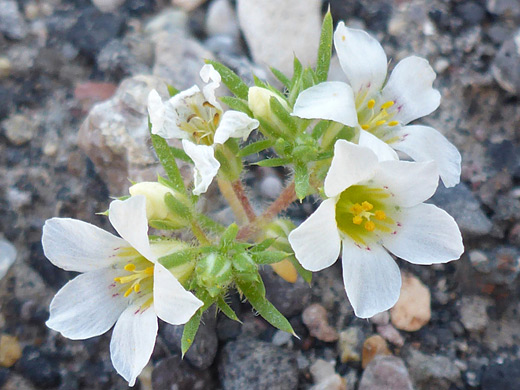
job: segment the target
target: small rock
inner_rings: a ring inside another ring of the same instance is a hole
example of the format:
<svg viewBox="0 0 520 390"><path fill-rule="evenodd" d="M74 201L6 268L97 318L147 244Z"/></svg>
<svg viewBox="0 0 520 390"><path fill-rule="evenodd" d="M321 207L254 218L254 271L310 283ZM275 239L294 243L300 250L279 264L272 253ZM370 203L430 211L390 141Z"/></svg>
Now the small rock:
<svg viewBox="0 0 520 390"><path fill-rule="evenodd" d="M357 327L350 327L345 330L339 333L339 337L338 346L340 359L342 363L352 361L356 362L361 360L361 354L363 346L364 335L361 329Z"/></svg>
<svg viewBox="0 0 520 390"><path fill-rule="evenodd" d="M461 380L460 371L457 367L448 357L435 355L433 357L412 349L406 359L412 379L418 390L448 390L452 384L457 385L461 385Z"/></svg>
<svg viewBox="0 0 520 390"><path fill-rule="evenodd" d="M220 341L227 341L235 339L240 335L242 329L242 325L238 322L230 319L226 316L218 316L217 323L217 336Z"/></svg>
<svg viewBox="0 0 520 390"><path fill-rule="evenodd" d="M51 361L36 348L32 346L26 346L23 350L22 356L18 364L19 371L36 386L44 388L55 387L59 385L61 380L59 369L55 363Z"/></svg>
<svg viewBox="0 0 520 390"><path fill-rule="evenodd" d="M371 323L372 323L376 325L385 325L389 323L390 321L390 315L389 311L385 311L377 314L369 319Z"/></svg>
<svg viewBox="0 0 520 390"><path fill-rule="evenodd" d="M485 17L486 12L482 5L472 1L468 1L466 2L460 3L455 6L455 13L465 21L467 25L477 25L481 23Z"/></svg>
<svg viewBox="0 0 520 390"><path fill-rule="evenodd" d="M221 355L218 369L223 390L241 390L245 389L266 390L296 390L298 386L298 368L296 356L293 351L279 348L269 343L247 338L230 342L224 347Z"/></svg>
<svg viewBox="0 0 520 390"><path fill-rule="evenodd" d="M12 373L11 374L7 380L2 386L2 390L33 390L34 388L30 382L22 376Z"/></svg>
<svg viewBox="0 0 520 390"><path fill-rule="evenodd" d="M260 182L259 187L260 194L264 197L268 199L276 199L283 189L283 185L282 181L278 176L272 175L267 175L262 178Z"/></svg>
<svg viewBox="0 0 520 390"><path fill-rule="evenodd" d="M117 10L125 1L126 0L92 0L92 3L102 12L113 12Z"/></svg>
<svg viewBox="0 0 520 390"><path fill-rule="evenodd" d="M328 324L327 312L325 308L318 303L314 303L306 308L303 312L302 317L303 322L309 330L310 335L322 341L329 342L333 342L337 340L339 336L335 329Z"/></svg>
<svg viewBox="0 0 520 390"><path fill-rule="evenodd" d="M385 324L387 325L378 325L376 328L377 332L386 340L398 347L402 347L404 344L404 339L400 333L390 324Z"/></svg>
<svg viewBox="0 0 520 390"><path fill-rule="evenodd" d="M191 11L195 9L204 3L207 0L171 0L172 5L174 5L182 8L187 11Z"/></svg>
<svg viewBox="0 0 520 390"><path fill-rule="evenodd" d="M429 289L415 276L408 274L403 274L401 291L399 299L395 306L390 311L392 324L398 329L411 332L418 330L428 323L431 317L431 297Z"/></svg>
<svg viewBox="0 0 520 390"><path fill-rule="evenodd" d="M278 346L282 346L290 343L293 337L290 333L281 330L277 330L274 335L271 341L274 345Z"/></svg>
<svg viewBox="0 0 520 390"><path fill-rule="evenodd" d="M25 38L28 34L28 28L15 0L3 0L0 4L0 31L7 38L15 40L21 40Z"/></svg>
<svg viewBox="0 0 520 390"><path fill-rule="evenodd" d="M318 359L310 368L310 372L313 378L314 384L309 390L347 390L345 380L335 372L334 364L321 359Z"/></svg>
<svg viewBox="0 0 520 390"><path fill-rule="evenodd" d="M107 183L110 193L114 195L119 195L126 192L130 184L127 178L137 181L155 180L159 171L159 165L149 145L150 140L149 136L147 112L147 96L151 89L157 89L165 99L168 95L166 86L162 80L152 76L136 76L123 81L112 98L107 101L94 106L80 128L78 136L78 143L81 149L89 156L103 180Z"/></svg>
<svg viewBox="0 0 520 390"><path fill-rule="evenodd" d="M13 366L18 360L22 355L22 350L18 342L17 338L6 334L2 334L0 338L0 366L9 368Z"/></svg>
<svg viewBox="0 0 520 390"><path fill-rule="evenodd" d="M480 296L465 296L458 302L458 306L460 315L460 320L468 331L473 332L481 332L488 326L489 320L487 312L487 308L493 305L493 301L489 298Z"/></svg>
<svg viewBox="0 0 520 390"><path fill-rule="evenodd" d="M15 261L17 256L17 252L15 246L11 244L11 243L4 239L0 238L0 280L5 276L11 266Z"/></svg>
<svg viewBox="0 0 520 390"><path fill-rule="evenodd" d="M8 57L0 57L0 80L9 76L11 72L12 65Z"/></svg>
<svg viewBox="0 0 520 390"><path fill-rule="evenodd" d="M512 94L516 95L520 94L520 30L517 30L513 36L513 37L503 43L493 62L491 69L494 77L498 84L506 91Z"/></svg>
<svg viewBox="0 0 520 390"><path fill-rule="evenodd" d="M265 268L260 272L266 288L266 297L284 316L289 317L300 314L307 305L311 296L311 287L299 276L294 284L283 279L273 271L272 267L263 267Z"/></svg>
<svg viewBox="0 0 520 390"><path fill-rule="evenodd" d="M152 373L152 387L157 390L166 389L189 390L204 390L216 388L216 385L209 370L196 370L178 356L173 356L160 361L155 367Z"/></svg>
<svg viewBox="0 0 520 390"><path fill-rule="evenodd" d="M216 321L214 315L208 312L204 317L197 332L195 339L192 345L185 355L186 360L192 365L199 369L204 370L211 366L216 356L218 345L218 340L216 330ZM160 333L163 337L166 344L172 352L181 353L181 342L184 326L174 326L166 323L161 329Z"/></svg>
<svg viewBox="0 0 520 390"><path fill-rule="evenodd" d="M502 364L496 363L489 365L485 370L482 376L481 386L482 390L517 390L520 382L520 360L512 360L506 359Z"/></svg>
<svg viewBox="0 0 520 390"><path fill-rule="evenodd" d="M371 361L378 355L390 355L392 354L387 345L387 343L382 337L378 335L374 335L366 339L363 344L362 361L362 367L366 368Z"/></svg>
<svg viewBox="0 0 520 390"><path fill-rule="evenodd" d="M272 66L287 74L292 74L293 55L297 56L305 67L315 63L319 40L321 25L321 0L308 0L304 1L294 0L279 1L275 0L239 0L237 4L239 23L243 32L254 61L258 64Z"/></svg>
<svg viewBox="0 0 520 390"><path fill-rule="evenodd" d="M464 237L478 237L486 235L492 230L492 223L481 209L481 205L472 192L463 182L456 186L448 189L443 186L439 186L436 193L431 199L432 203L440 207L449 213L456 221Z"/></svg>
<svg viewBox="0 0 520 390"><path fill-rule="evenodd" d="M160 13L149 20L144 27L144 31L149 37L153 37L155 34L165 32L171 33L187 31L188 20L188 16L183 10L178 9L166 8Z"/></svg>
<svg viewBox="0 0 520 390"><path fill-rule="evenodd" d="M143 74L147 74L151 72L150 68L145 65L140 63L132 53L130 49L119 40L112 40L102 49L97 58L97 63L100 70L109 74L118 79L132 75Z"/></svg>
<svg viewBox="0 0 520 390"><path fill-rule="evenodd" d="M37 132L38 128L38 122L30 119L26 116L22 114L14 114L2 122L2 127L4 130L6 136L11 143L18 146L26 144L34 138Z"/></svg>
<svg viewBox="0 0 520 390"><path fill-rule="evenodd" d="M394 356L376 356L365 369L361 378L358 390L413 390L413 386L407 369L402 359Z"/></svg>
<svg viewBox="0 0 520 390"><path fill-rule="evenodd" d="M496 15L504 16L508 16L519 17L520 15L520 0L486 0L486 7L489 12Z"/></svg>
<svg viewBox="0 0 520 390"><path fill-rule="evenodd" d="M230 0L213 0L209 6L206 15L206 32L209 36L222 35L227 35L232 37L236 37L240 34L235 12L229 1Z"/></svg>

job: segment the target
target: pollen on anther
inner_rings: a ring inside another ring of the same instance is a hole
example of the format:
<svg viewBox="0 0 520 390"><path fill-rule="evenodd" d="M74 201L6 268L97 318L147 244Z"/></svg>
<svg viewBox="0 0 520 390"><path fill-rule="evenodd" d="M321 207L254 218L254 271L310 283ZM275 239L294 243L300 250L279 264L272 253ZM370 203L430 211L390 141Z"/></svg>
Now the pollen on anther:
<svg viewBox="0 0 520 390"><path fill-rule="evenodd" d="M390 126L395 126L399 124L399 122L397 121L391 121L387 124Z"/></svg>
<svg viewBox="0 0 520 390"><path fill-rule="evenodd" d="M345 35L342 36L342 41L345 41L346 39Z"/></svg>
<svg viewBox="0 0 520 390"><path fill-rule="evenodd" d="M381 109L386 109L393 106L394 105L394 101L388 101L384 103L381 107Z"/></svg>
<svg viewBox="0 0 520 390"><path fill-rule="evenodd" d="M363 201L361 205L362 207L365 211L369 211L373 209L373 205L367 201Z"/></svg>
<svg viewBox="0 0 520 390"><path fill-rule="evenodd" d="M367 125L365 124L361 126L363 130L368 130L369 129L369 125Z"/></svg>
<svg viewBox="0 0 520 390"><path fill-rule="evenodd" d="M134 264L130 263L126 265L125 265L124 269L127 271L131 272L135 270L136 268L136 266Z"/></svg>
<svg viewBox="0 0 520 390"><path fill-rule="evenodd" d="M353 217L352 222L357 225L360 225L362 223L363 219L361 216L357 215Z"/></svg>
<svg viewBox="0 0 520 390"><path fill-rule="evenodd" d="M133 289L131 286L129 289L128 288L124 294L124 297L127 297L132 293Z"/></svg>
<svg viewBox="0 0 520 390"><path fill-rule="evenodd" d="M375 106L375 101L374 99L370 99L367 104L367 106L370 110L371 109Z"/></svg>
<svg viewBox="0 0 520 390"><path fill-rule="evenodd" d="M382 210L376 210L374 214L376 219L381 220L382 220L386 219L386 215L384 211Z"/></svg>
<svg viewBox="0 0 520 390"><path fill-rule="evenodd" d="M375 223L371 221L367 221L364 225L364 228L368 231L374 231L376 226L375 227Z"/></svg>
<svg viewBox="0 0 520 390"><path fill-rule="evenodd" d="M140 291L140 284L138 283L134 285L133 289L136 293Z"/></svg>
<svg viewBox="0 0 520 390"><path fill-rule="evenodd" d="M380 120L376 122L376 126L380 126L386 123L386 120Z"/></svg>

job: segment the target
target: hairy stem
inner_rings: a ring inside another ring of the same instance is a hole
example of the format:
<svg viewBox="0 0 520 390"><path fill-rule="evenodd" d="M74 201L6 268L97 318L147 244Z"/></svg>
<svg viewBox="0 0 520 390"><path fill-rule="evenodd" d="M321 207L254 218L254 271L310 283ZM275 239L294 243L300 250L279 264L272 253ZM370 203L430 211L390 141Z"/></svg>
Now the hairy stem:
<svg viewBox="0 0 520 390"><path fill-rule="evenodd" d="M202 245L207 245L211 244L210 240L209 240L197 221L193 220L191 222L191 229L194 235L197 239Z"/></svg>
<svg viewBox="0 0 520 390"><path fill-rule="evenodd" d="M238 179L231 184L235 194L237 198L240 202L249 222L249 223L254 222L257 217L253 209L248 197L245 192L244 188L240 179Z"/></svg>
<svg viewBox="0 0 520 390"><path fill-rule="evenodd" d="M217 182L221 193L224 197L230 206L236 218L237 225L244 225L248 223L249 219L246 211L240 199L238 198L234 188L231 182L217 176Z"/></svg>

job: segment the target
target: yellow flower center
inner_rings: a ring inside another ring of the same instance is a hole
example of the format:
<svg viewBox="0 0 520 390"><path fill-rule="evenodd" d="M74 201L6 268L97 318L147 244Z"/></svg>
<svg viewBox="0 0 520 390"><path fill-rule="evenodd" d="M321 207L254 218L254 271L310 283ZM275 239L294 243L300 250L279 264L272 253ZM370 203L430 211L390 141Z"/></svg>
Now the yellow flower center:
<svg viewBox="0 0 520 390"><path fill-rule="evenodd" d="M114 281L122 285L122 290L125 290L124 296L128 297L133 293L139 294L143 290L146 292L151 291L153 280L154 266L152 263L145 260L139 260L137 261L142 268L138 268L135 263L129 263L124 266L123 270L127 272L125 275L114 278Z"/></svg>
<svg viewBox="0 0 520 390"><path fill-rule="evenodd" d="M204 101L202 93L198 93L195 95L187 98L187 105L192 114L187 117L185 122L179 124L180 128L193 136L198 144L212 145L215 131L219 124L221 119L221 111L216 107L207 101Z"/></svg>
<svg viewBox="0 0 520 390"><path fill-rule="evenodd" d="M391 196L389 192L382 188L374 188L366 186L352 186L342 192L336 204L336 220L339 230L361 244L366 245L367 238L376 233L389 233L393 231L394 220L387 215L393 208L386 200Z"/></svg>
<svg viewBox="0 0 520 390"><path fill-rule="evenodd" d="M388 109L394 105L394 101L388 101L382 104L379 109L375 109L376 105L376 99L370 99L365 105L362 103L356 104L358 116L358 120L362 128L367 131L374 133L382 127L393 127L399 124L399 121L391 120L395 114L395 111L388 112Z"/></svg>

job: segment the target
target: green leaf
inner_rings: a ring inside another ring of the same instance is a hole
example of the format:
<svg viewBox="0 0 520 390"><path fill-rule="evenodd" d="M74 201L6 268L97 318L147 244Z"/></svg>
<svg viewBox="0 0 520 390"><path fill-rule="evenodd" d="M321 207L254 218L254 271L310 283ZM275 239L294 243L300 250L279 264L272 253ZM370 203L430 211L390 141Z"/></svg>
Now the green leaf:
<svg viewBox="0 0 520 390"><path fill-rule="evenodd" d="M272 158L253 163L256 165L264 167L276 167L285 165L290 164L291 160L287 158Z"/></svg>
<svg viewBox="0 0 520 390"><path fill-rule="evenodd" d="M254 117L253 114L249 108L247 100L229 96L223 96L219 98L222 102L228 106L233 110L239 111L245 113L252 118Z"/></svg>
<svg viewBox="0 0 520 390"><path fill-rule="evenodd" d="M185 227L185 223L178 223L168 220L149 220L149 224L152 228L160 230L175 230L180 229Z"/></svg>
<svg viewBox="0 0 520 390"><path fill-rule="evenodd" d="M219 309L229 318L236 321L241 323L240 319L238 318L236 314L230 306L226 303L224 299L220 296L219 298L218 296L217 302L216 302Z"/></svg>
<svg viewBox="0 0 520 390"><path fill-rule="evenodd" d="M274 145L274 141L269 139L266 139L258 141L249 144L241 149L238 154L239 157L242 157L258 153L273 146Z"/></svg>
<svg viewBox="0 0 520 390"><path fill-rule="evenodd" d="M202 310L198 310L192 317L184 326L181 342L182 358L191 346L194 340L200 324L202 314Z"/></svg>
<svg viewBox="0 0 520 390"><path fill-rule="evenodd" d="M293 76L291 82L291 92L294 87L301 77L303 72L303 67L301 63L297 57L295 55L293 65Z"/></svg>
<svg viewBox="0 0 520 390"><path fill-rule="evenodd" d="M255 75L253 73L253 77L255 86L263 88L268 89L268 88L267 84L260 79Z"/></svg>
<svg viewBox="0 0 520 390"><path fill-rule="evenodd" d="M267 251L251 253L251 255L255 263L264 265L267 264L272 264L277 263L285 259L291 255L287 252L279 251L273 251L267 250Z"/></svg>
<svg viewBox="0 0 520 390"><path fill-rule="evenodd" d="M300 276L310 285L312 281L312 272L307 270L303 268L299 262L297 260L294 255L293 256L289 256L288 259L293 265L297 271Z"/></svg>
<svg viewBox="0 0 520 390"><path fill-rule="evenodd" d="M219 234L225 231L226 227L222 225L203 214L196 214L195 217L197 221L204 230L208 230Z"/></svg>
<svg viewBox="0 0 520 390"><path fill-rule="evenodd" d="M295 190L296 194L300 200L304 198L308 193L310 188L310 184L309 179L310 175L306 164L297 163L295 166L295 178L294 176L295 183Z"/></svg>
<svg viewBox="0 0 520 390"><path fill-rule="evenodd" d="M178 94L180 91L171 85L168 85L167 87L170 97L172 97Z"/></svg>
<svg viewBox="0 0 520 390"><path fill-rule="evenodd" d="M287 129L289 129L292 135L296 135L298 129L295 117L292 117L278 100L277 98L271 97L269 101L270 103L270 107L274 115L285 125Z"/></svg>
<svg viewBox="0 0 520 390"><path fill-rule="evenodd" d="M151 134L151 138L153 146L158 157L167 174L169 179L173 185L174 189L182 193L186 192L184 183L173 154L170 147L167 143L165 139L157 135ZM150 130L151 128L151 124L149 124Z"/></svg>
<svg viewBox="0 0 520 390"><path fill-rule="evenodd" d="M186 162L193 163L192 159L183 151L185 150L176 147L170 146L171 153L172 153L174 157L181 160Z"/></svg>
<svg viewBox="0 0 520 390"><path fill-rule="evenodd" d="M285 87L289 89L291 85L291 80L279 70L273 67L270 67L270 69L273 74Z"/></svg>
<svg viewBox="0 0 520 390"><path fill-rule="evenodd" d="M302 89L305 90L318 83L316 76L314 72L311 68L306 68L303 73L302 80Z"/></svg>
<svg viewBox="0 0 520 390"><path fill-rule="evenodd" d="M253 246L250 250L251 253L264 251L267 249L276 242L277 238L268 238Z"/></svg>
<svg viewBox="0 0 520 390"><path fill-rule="evenodd" d="M191 218L192 213L190 207L178 199L170 193L166 193L164 197L165 204L172 213L176 216L178 216L187 220Z"/></svg>
<svg viewBox="0 0 520 390"><path fill-rule="evenodd" d="M233 224L229 225L222 235L221 238L220 242L222 246L226 246L234 242L235 239L238 233L239 229L236 223L231 223Z"/></svg>
<svg viewBox="0 0 520 390"><path fill-rule="evenodd" d="M323 82L327 80L330 63L332 49L333 33L333 23L331 14L329 10L324 17L321 32L320 41L318 52L316 72L316 76L318 83Z"/></svg>
<svg viewBox="0 0 520 390"><path fill-rule="evenodd" d="M222 81L233 94L239 98L247 100L248 96L249 87L244 83L238 75L229 68L219 62L212 60L206 60L205 62L212 65L222 77Z"/></svg>
<svg viewBox="0 0 520 390"><path fill-rule="evenodd" d="M159 258L159 262L166 268L169 269L177 267L185 264L191 261L199 254L200 250L199 248L189 248L183 249L178 251Z"/></svg>
<svg viewBox="0 0 520 390"><path fill-rule="evenodd" d="M240 290L246 297L256 311L267 321L272 325L277 328L297 336L289 322L265 297L265 288L262 281L254 282L245 282L241 280L237 280L237 285Z"/></svg>
<svg viewBox="0 0 520 390"><path fill-rule="evenodd" d="M318 140L323 134L326 131L330 124L330 121L325 120L319 121L313 129L311 135L315 140Z"/></svg>
<svg viewBox="0 0 520 390"><path fill-rule="evenodd" d="M259 117L255 119L259 120L260 126L259 131L265 136L269 138L271 138L278 139L281 135L280 131L276 128L269 124L269 122Z"/></svg>

